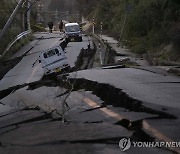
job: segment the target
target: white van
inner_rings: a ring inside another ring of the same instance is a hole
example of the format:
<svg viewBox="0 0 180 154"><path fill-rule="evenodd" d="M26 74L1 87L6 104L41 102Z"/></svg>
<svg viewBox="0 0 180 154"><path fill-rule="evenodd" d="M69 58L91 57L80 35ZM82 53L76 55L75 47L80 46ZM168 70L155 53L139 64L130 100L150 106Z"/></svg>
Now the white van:
<svg viewBox="0 0 180 154"><path fill-rule="evenodd" d="M69 70L70 67L67 57L66 57L64 52L60 46L56 46L56 47L51 48L41 52L39 58L39 62L41 63L42 67L43 68L46 75L53 73L58 73L65 70Z"/></svg>
<svg viewBox="0 0 180 154"><path fill-rule="evenodd" d="M69 41L77 41L82 42L82 35L79 24L77 23L69 23L65 24L65 32L66 40Z"/></svg>

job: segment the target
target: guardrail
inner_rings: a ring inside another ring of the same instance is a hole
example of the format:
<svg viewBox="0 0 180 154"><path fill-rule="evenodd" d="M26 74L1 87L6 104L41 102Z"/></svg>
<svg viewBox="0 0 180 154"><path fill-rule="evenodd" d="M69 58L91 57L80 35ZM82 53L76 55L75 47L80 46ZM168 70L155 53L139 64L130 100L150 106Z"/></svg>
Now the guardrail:
<svg viewBox="0 0 180 154"><path fill-rule="evenodd" d="M15 43L22 38L27 35L31 33L31 30L26 30L28 31L25 31L19 34L10 42L5 50L1 56L0 54L0 59L4 56Z"/></svg>

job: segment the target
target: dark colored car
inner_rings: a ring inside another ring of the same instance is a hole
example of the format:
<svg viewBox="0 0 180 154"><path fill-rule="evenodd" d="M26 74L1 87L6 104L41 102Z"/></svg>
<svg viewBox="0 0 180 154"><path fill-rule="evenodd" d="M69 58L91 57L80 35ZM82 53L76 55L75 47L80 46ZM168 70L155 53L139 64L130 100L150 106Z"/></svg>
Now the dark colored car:
<svg viewBox="0 0 180 154"><path fill-rule="evenodd" d="M77 23L67 23L66 25L65 23L65 28L66 40L69 41L77 41L82 42L82 35L79 24Z"/></svg>

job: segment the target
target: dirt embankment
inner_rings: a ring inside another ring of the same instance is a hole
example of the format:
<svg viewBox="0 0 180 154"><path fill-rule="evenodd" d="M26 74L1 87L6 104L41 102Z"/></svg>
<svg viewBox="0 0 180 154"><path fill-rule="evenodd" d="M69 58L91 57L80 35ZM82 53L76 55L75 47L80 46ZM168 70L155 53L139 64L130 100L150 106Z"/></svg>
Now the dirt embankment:
<svg viewBox="0 0 180 154"><path fill-rule="evenodd" d="M163 45L154 51L151 51L147 52L148 60L151 65L155 65L156 66L158 65L163 66L161 65L166 66L180 66L180 49L179 44L175 43L171 43L167 45Z"/></svg>

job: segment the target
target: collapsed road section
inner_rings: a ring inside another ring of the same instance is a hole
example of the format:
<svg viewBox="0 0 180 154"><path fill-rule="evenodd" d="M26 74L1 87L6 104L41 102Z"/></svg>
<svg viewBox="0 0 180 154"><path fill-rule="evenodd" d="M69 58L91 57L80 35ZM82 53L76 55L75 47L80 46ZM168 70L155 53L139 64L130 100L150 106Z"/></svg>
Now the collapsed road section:
<svg viewBox="0 0 180 154"><path fill-rule="evenodd" d="M35 79L36 80L33 79L36 72L38 73L39 71L39 65L35 63L37 60L32 64L32 68L30 67L32 70L32 74L23 80L22 79L23 76L27 76L27 74L25 74L21 73L17 74L17 68L15 70L10 68L5 71L7 72L9 71L11 75L7 75L4 77L7 79L3 82L11 80L12 81L5 85L5 84L2 83L4 87L1 87L0 95L0 99L3 100L4 98L7 100L9 99L8 97L9 95L16 98L17 97L17 101L14 101L15 99L11 101L11 99L5 103L4 104L3 108L8 107L5 105L9 105L12 106L16 108L16 105L18 109L19 103L20 102L24 102L28 104L25 105L30 106L38 107L41 106L35 103L34 105L32 100L32 103L28 103L26 101L22 101L20 97L16 95L17 91L21 91L23 96L25 93L23 95L23 91L29 90L34 91L39 88L42 87L58 87L59 85L60 84L56 81L56 77L55 74L51 75L47 75L43 77L39 76L38 75L38 79L40 78L40 80ZM71 63L72 69L71 67L71 71L82 69L84 69L92 67L93 60L95 51L89 37L88 36L84 36L83 40L85 41L83 42L70 42L62 41L62 38L61 41L60 45L65 51L66 49L66 54ZM17 64L20 63L20 66L18 66L18 70L22 72L19 68L22 69L21 65L22 66L24 62L32 56L32 57L37 59L38 58L36 57L40 50L39 49L41 42L40 42L42 39L42 44L44 44L43 41L47 42L47 39L43 39L41 36L40 39L36 42L34 46L33 46L21 56L19 58L18 62L15 61L14 63L9 62L7 65L12 67L16 67ZM55 108L52 109L51 110L47 104L47 107L43 108L46 112L53 113L57 112L56 115L57 117L62 116L56 110ZM54 44L59 42L59 38L58 37L58 41L52 43ZM22 61L25 56L26 60ZM25 68L25 69L29 69L29 66ZM36 47L38 49L33 49ZM3 76L6 74L4 72ZM13 80L10 79L13 78ZM13 82L13 84L10 83ZM19 81L21 82L16 82ZM69 84L68 87L69 89Z"/></svg>
<svg viewBox="0 0 180 154"><path fill-rule="evenodd" d="M83 153L107 153L108 150L111 153L119 153L118 141L123 137L129 137L134 141L153 141L172 138L174 140L178 140L179 120L178 97L179 80L178 79L160 75L142 70L128 68L116 67L112 69L109 67L92 69L95 53L95 49L88 46L89 39L82 39L87 43L79 42L72 42L65 44L64 48L67 56L71 64L71 68L72 73L61 74L57 77L52 75L43 76L40 80L23 84L2 90L0 93L1 97L1 103L3 106L8 105L14 110L6 114L1 114L0 137L0 153L5 154L10 153L19 154L19 151L25 154L27 150L32 153L53 153L51 150L47 152L48 149L53 149L55 153ZM163 149L143 149L143 151L151 153L155 150L159 153L172 153ZM162 96L169 92L168 89L173 90L174 86L176 90L169 99L169 96ZM171 126L171 132L164 128L165 124ZM129 153L134 153L133 148ZM174 85L170 89L170 83ZM177 133L177 136L172 135Z"/></svg>
<svg viewBox="0 0 180 154"><path fill-rule="evenodd" d="M55 145L62 146L66 144L71 145L82 144L84 145L105 144L106 146L111 145L118 145L118 141L124 136L129 137L134 141L145 141L151 142L161 138L162 134L158 135L150 131L155 130L147 122L147 120L165 119L172 120L176 120L177 117L167 111L168 109L161 111L151 108L146 107L146 104L142 104L142 102L134 99L129 96L120 89L113 87L113 86L83 79L78 79L78 75L77 78L68 80L65 76L60 81L55 78L49 78L49 82L43 81L29 84L29 88L18 90L17 93L18 95L27 99L33 96L33 98L38 98L38 94L44 92L49 94L44 101L49 102L51 98L54 102L50 102L56 105L54 108L57 112L60 107L58 104L61 104L64 96L69 96L67 103L69 108L68 113L66 110L66 122L67 126L63 126L57 127L57 122L52 121L48 118L52 117L42 115L39 117L33 118L27 121L19 122L8 125L8 131L5 131L2 127L1 142L2 146L7 146L7 143L11 143L10 142L7 137L13 135L15 131L18 134L22 132L26 134L26 141L29 141L23 143L24 137L12 142L13 147L34 147ZM78 133L82 132L76 127L80 127L86 130L86 136L91 135L87 139L82 136L73 136L69 138L72 129ZM37 137L33 137L33 140L28 140L31 138L25 130L29 129L38 131L37 127L42 130ZM142 112L150 114L146 118L140 117L133 121L126 115L133 115L133 117L138 114L144 113ZM111 129L107 135L102 134L104 131L97 132L98 128L104 129L107 134L107 121L113 122ZM41 133L50 129L55 133L48 133L46 142L42 141L43 133ZM92 100L93 94L98 95L102 103L96 103ZM53 137L58 130L63 132L67 135L59 135L55 138ZM109 118L112 116L118 120L114 120L110 119L102 116L101 112L107 114ZM85 88L85 93L88 93L88 91L92 91L91 95L84 94L80 91ZM83 95L82 99L76 101L79 95ZM36 109L41 108L42 104L37 105ZM91 128L96 126L96 131ZM92 130L93 130L96 135L92 135ZM68 82L71 82L71 85L67 86ZM89 103L89 107L83 103ZM118 116L125 114L125 116L120 117ZM41 98L39 98L41 103L43 102ZM123 127L125 130L123 130L119 127ZM38 123L36 125L30 123L34 123ZM128 133L125 131L127 128ZM49 106L50 109L53 106ZM66 127L66 132L64 127ZM70 95L67 94L70 92ZM87 97L92 98L88 99ZM46 126L46 129L43 128ZM14 136L17 138L17 135ZM87 132L90 131L89 134Z"/></svg>
<svg viewBox="0 0 180 154"><path fill-rule="evenodd" d="M84 79L71 79L72 84L74 82L75 82L74 86L74 90L77 91L81 89L85 89L87 91L92 91L93 93L94 94L102 99L106 105L111 105L114 107L121 107L131 111L139 112L143 112L157 115L160 117L158 118L176 119L176 116L172 114L164 112L165 111L159 111L155 109L150 108L145 106L147 105L142 103L144 102L134 99L128 95L122 90L108 84L99 83L97 82ZM104 107L104 106L105 105L101 106Z"/></svg>

